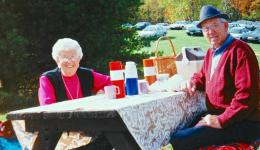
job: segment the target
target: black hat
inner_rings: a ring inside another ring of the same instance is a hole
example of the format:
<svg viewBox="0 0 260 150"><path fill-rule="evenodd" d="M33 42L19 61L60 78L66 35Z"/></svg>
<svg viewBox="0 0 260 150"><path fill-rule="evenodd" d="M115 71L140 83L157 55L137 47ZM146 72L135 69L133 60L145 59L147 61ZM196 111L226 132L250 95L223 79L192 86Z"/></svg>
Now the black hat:
<svg viewBox="0 0 260 150"><path fill-rule="evenodd" d="M217 9L210 5L206 5L202 7L200 13L200 20L198 24L197 25L198 28L201 28L201 23L209 19L216 18L223 18L227 20L229 19L227 18L229 18L227 14L223 13Z"/></svg>

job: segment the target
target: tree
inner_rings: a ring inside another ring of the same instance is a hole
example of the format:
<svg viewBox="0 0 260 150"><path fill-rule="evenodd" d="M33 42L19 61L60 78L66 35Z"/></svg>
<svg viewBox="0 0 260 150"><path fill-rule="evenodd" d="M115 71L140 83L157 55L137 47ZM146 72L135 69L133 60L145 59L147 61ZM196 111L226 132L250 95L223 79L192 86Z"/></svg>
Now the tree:
<svg viewBox="0 0 260 150"><path fill-rule="evenodd" d="M140 6L139 11L139 20L146 20L152 22L163 22L165 20L164 17L164 6L159 4L161 3L160 2L156 0L145 0L144 3L144 5Z"/></svg>
<svg viewBox="0 0 260 150"><path fill-rule="evenodd" d="M260 7L259 4L260 6L260 1L258 0L242 0L244 1L238 0L229 0L230 2L230 4L233 8L234 9L242 16L238 19L244 18L245 19L255 20L259 20Z"/></svg>
<svg viewBox="0 0 260 150"><path fill-rule="evenodd" d="M144 0L144 4L140 6L139 13L141 17L142 20L146 20L154 22L158 22L163 21L161 20L168 22L174 22L178 20L198 20L199 18L199 13L202 6L207 4L212 5L216 7L221 8L221 0L214 0L216 1L208 0L159 0L161 1L153 0Z"/></svg>
<svg viewBox="0 0 260 150"><path fill-rule="evenodd" d="M260 0L255 0L254 2L253 0L250 6L250 9L248 10L251 10L250 14L251 18L249 19L256 20L260 21Z"/></svg>
<svg viewBox="0 0 260 150"><path fill-rule="evenodd" d="M223 0L222 5L223 3L224 8L223 6L224 9L224 13L228 14L228 15L231 21L232 20L237 20L241 18L241 15L239 10L232 6L232 4L231 0Z"/></svg>
<svg viewBox="0 0 260 150"><path fill-rule="evenodd" d="M73 0L75 1L61 0L57 1L53 0L9 0L0 2L1 12L1 38L0 36L1 48L0 54L1 60L1 68L0 78L3 82L4 89L10 92L28 94L35 94L37 90L38 79L41 73L56 66L51 56L51 48L58 38L69 37L78 40L83 49L84 56L81 65L93 68L99 72L108 73L108 62L112 60L132 60L138 63L144 57L149 57L143 53L134 53L133 51L142 48L142 43L138 39L134 30L125 30L120 27L122 23L124 23L134 18L138 7L140 3L139 0L113 0L109 1L103 0Z"/></svg>
<svg viewBox="0 0 260 150"><path fill-rule="evenodd" d="M22 62L28 58L28 55L26 54L26 50L24 45L27 44L27 40L22 36L18 33L18 30L16 26L17 22L18 16L10 12L11 10L12 12L13 6L11 5L6 5L5 0L0 3L0 56L1 63L0 70L1 70L0 75L0 79L3 85L3 89L10 92L15 93L17 89L17 85L21 80L18 76L25 74L25 71L28 66L26 63L20 63ZM12 84L8 83L12 82Z"/></svg>

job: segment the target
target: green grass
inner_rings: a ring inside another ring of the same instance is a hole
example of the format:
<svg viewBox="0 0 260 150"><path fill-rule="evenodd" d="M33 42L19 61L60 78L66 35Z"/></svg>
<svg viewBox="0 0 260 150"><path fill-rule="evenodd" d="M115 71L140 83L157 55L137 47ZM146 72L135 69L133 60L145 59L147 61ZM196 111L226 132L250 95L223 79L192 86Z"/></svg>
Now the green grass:
<svg viewBox="0 0 260 150"><path fill-rule="evenodd" d="M5 121L6 119L6 114L0 114L0 121Z"/></svg>
<svg viewBox="0 0 260 150"><path fill-rule="evenodd" d="M196 46L201 47L205 52L210 46L206 40L203 36L188 36L185 32L185 30L168 30L167 36L169 36L175 48L177 54L180 52L182 47L191 47ZM172 53L172 52L169 41L167 40L163 40L159 42L158 50L163 51L165 55L168 55ZM257 56L257 58L260 65L260 44L252 43L248 43L252 48ZM145 47L141 50L147 51L151 51L155 50L157 41L152 41L150 47Z"/></svg>

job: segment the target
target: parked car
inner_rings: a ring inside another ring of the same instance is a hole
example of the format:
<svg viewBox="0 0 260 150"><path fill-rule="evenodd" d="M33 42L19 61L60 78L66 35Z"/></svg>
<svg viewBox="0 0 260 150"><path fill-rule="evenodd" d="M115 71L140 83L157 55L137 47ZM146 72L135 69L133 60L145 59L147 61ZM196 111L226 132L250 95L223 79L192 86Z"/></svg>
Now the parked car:
<svg viewBox="0 0 260 150"><path fill-rule="evenodd" d="M252 31L253 30L255 29L252 21L244 20L239 20L235 22L237 23L242 27L243 27L247 28Z"/></svg>
<svg viewBox="0 0 260 150"><path fill-rule="evenodd" d="M255 30L250 32L247 36L246 39L247 41L256 42L260 43L260 28L259 28L255 29Z"/></svg>
<svg viewBox="0 0 260 150"><path fill-rule="evenodd" d="M144 29L138 33L141 38L153 38L151 39L162 37L160 36L165 36L167 34L167 30L163 27L158 25L150 25L148 26Z"/></svg>
<svg viewBox="0 0 260 150"><path fill-rule="evenodd" d="M142 30L147 26L152 24L149 22L139 22L135 24L135 28L138 30Z"/></svg>
<svg viewBox="0 0 260 150"><path fill-rule="evenodd" d="M238 39L246 41L246 38L250 31L250 30L244 27L234 27L230 29L229 32L232 36Z"/></svg>
<svg viewBox="0 0 260 150"><path fill-rule="evenodd" d="M260 28L260 21L255 21L257 22L254 22L253 26L255 27L253 28Z"/></svg>
<svg viewBox="0 0 260 150"><path fill-rule="evenodd" d="M192 23L186 26L186 34L191 36L192 35L197 35L202 36L203 35L202 32L201 28L198 28L197 25L199 22L200 21L193 21Z"/></svg>
<svg viewBox="0 0 260 150"><path fill-rule="evenodd" d="M230 24L229 22L229 29L233 28L234 27L241 27L239 23L235 22L231 22Z"/></svg>
<svg viewBox="0 0 260 150"><path fill-rule="evenodd" d="M187 25L191 22L187 21L176 21L175 23L171 24L170 25L170 29L174 30L177 29L185 29L186 25Z"/></svg>
<svg viewBox="0 0 260 150"><path fill-rule="evenodd" d="M161 23L157 23L156 25L162 26L168 30L169 28L170 30L170 27L168 23L163 22Z"/></svg>

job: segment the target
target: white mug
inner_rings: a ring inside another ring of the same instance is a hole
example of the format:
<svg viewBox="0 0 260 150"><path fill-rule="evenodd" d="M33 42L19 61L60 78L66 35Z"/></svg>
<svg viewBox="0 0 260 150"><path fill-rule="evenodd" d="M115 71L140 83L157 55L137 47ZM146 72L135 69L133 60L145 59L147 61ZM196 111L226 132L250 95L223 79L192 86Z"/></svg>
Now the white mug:
<svg viewBox="0 0 260 150"><path fill-rule="evenodd" d="M146 80L138 80L138 82L139 92L143 94L147 94L149 92L149 88L148 83Z"/></svg>
<svg viewBox="0 0 260 150"><path fill-rule="evenodd" d="M111 99L115 99L117 94L119 94L119 92L120 92L118 87L114 85L108 85L110 86L105 86L104 89L106 98Z"/></svg>

